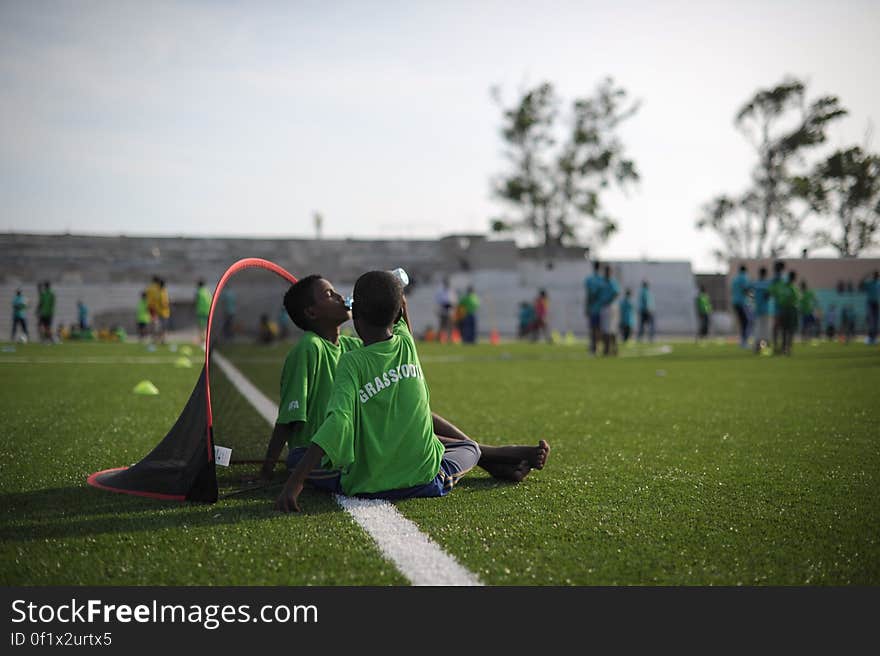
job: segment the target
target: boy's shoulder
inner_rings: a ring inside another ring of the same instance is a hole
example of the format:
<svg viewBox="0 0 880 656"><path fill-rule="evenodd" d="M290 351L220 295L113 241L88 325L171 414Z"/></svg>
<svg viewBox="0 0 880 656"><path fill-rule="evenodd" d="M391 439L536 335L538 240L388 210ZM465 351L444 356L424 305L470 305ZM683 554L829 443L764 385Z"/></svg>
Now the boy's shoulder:
<svg viewBox="0 0 880 656"><path fill-rule="evenodd" d="M339 335L339 345L343 353L344 353L363 347L363 341L358 337L346 335Z"/></svg>
<svg viewBox="0 0 880 656"><path fill-rule="evenodd" d="M325 340L312 331L305 331L288 352L287 358L298 357L311 352L322 351L327 343Z"/></svg>

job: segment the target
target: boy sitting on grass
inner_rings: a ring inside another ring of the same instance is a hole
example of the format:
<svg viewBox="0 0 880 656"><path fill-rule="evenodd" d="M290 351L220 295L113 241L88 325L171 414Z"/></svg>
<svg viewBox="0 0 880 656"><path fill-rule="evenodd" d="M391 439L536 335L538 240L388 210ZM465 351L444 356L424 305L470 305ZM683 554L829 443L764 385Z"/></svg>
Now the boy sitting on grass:
<svg viewBox="0 0 880 656"><path fill-rule="evenodd" d="M550 447L543 439L536 447L482 447L455 429L461 437L435 435L435 424L450 424L431 414L428 392L413 339L406 321L405 302L400 281L389 272L373 271L360 276L355 286L354 323L364 345L340 355L324 422L313 435L307 450L298 449L290 454L287 465L296 465L275 505L281 511L299 510L298 498L307 479L317 487L343 494L390 499L446 495L461 477L478 463L492 473L517 480L517 472L524 468L542 468ZM335 476L314 477L313 472L325 457L337 472Z"/></svg>
<svg viewBox="0 0 880 656"><path fill-rule="evenodd" d="M279 411L260 474L260 480L269 481L285 442L288 446L288 469L293 469L324 420L336 370L341 355L363 346L361 339L340 334L339 326L351 319L351 312L330 282L318 275L309 275L291 286L284 297L284 306L293 322L305 332L296 345L287 355L282 372ZM495 477L519 482L534 468L544 467L549 449L545 442L535 447L483 447L484 456L478 464ZM443 418L431 413L433 430L441 439L470 440L468 436ZM402 319L394 327L393 332L409 331L405 302L403 298ZM311 482L334 477L337 472L318 469L312 472Z"/></svg>

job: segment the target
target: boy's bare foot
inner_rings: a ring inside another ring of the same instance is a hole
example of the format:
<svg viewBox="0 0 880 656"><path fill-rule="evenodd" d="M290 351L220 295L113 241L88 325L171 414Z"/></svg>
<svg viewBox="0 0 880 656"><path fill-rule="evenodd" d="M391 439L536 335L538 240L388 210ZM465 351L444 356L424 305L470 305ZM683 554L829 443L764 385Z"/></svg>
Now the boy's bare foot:
<svg viewBox="0 0 880 656"><path fill-rule="evenodd" d="M482 456L479 463L480 467L487 468L485 464L499 464L518 465L521 461L525 461L530 469L542 469L546 464L550 449L548 442L542 439L537 446L500 446L500 447L481 445Z"/></svg>
<svg viewBox="0 0 880 656"><path fill-rule="evenodd" d="M532 469L527 461L523 460L516 464L498 463L480 465L495 478L517 482L522 481Z"/></svg>
<svg viewBox="0 0 880 656"><path fill-rule="evenodd" d="M532 465L536 469L542 469L546 464L550 450L549 443L545 440L541 439L537 447L537 464Z"/></svg>

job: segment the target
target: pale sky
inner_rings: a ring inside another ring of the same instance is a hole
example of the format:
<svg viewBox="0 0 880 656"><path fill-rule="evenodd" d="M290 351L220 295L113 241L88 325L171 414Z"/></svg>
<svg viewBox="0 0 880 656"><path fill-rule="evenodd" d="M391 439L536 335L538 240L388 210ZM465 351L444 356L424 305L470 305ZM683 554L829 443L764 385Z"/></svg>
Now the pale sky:
<svg viewBox="0 0 880 656"><path fill-rule="evenodd" d="M457 232L482 233L503 207L490 196L490 179L503 171L500 109L490 97L490 87L499 85L508 105L524 87L550 80L565 101L591 93L602 78L609 75L643 105L621 132L629 156L635 160L643 181L627 195L611 191L604 200L622 228L600 252L603 258L685 259L699 271L720 270L711 256L715 238L693 227L701 204L720 192L742 192L755 158L747 141L732 125L736 110L758 89L774 85L789 73L808 81L808 99L835 93L851 114L831 128L828 149L864 143L867 129L880 130L880 1L663 2L488 2L374 2L93 2L1 0L0 9L0 231L146 235L314 237L313 212L324 215L324 237L435 237ZM880 151L880 134L870 146Z"/></svg>

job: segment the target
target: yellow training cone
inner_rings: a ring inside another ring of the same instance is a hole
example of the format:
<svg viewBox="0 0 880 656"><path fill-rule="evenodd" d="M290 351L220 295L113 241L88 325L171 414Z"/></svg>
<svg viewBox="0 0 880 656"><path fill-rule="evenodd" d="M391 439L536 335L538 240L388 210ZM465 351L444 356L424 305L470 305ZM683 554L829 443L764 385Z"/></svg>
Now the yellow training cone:
<svg viewBox="0 0 880 656"><path fill-rule="evenodd" d="M192 354L192 348L188 345L182 345L179 350L183 355L188 356Z"/></svg>
<svg viewBox="0 0 880 656"><path fill-rule="evenodd" d="M141 395L158 395L159 391L157 387L149 380L140 381L134 388L133 393Z"/></svg>
<svg viewBox="0 0 880 656"><path fill-rule="evenodd" d="M188 358L184 357L180 357L175 360L174 366L178 368L192 368L192 363Z"/></svg>

